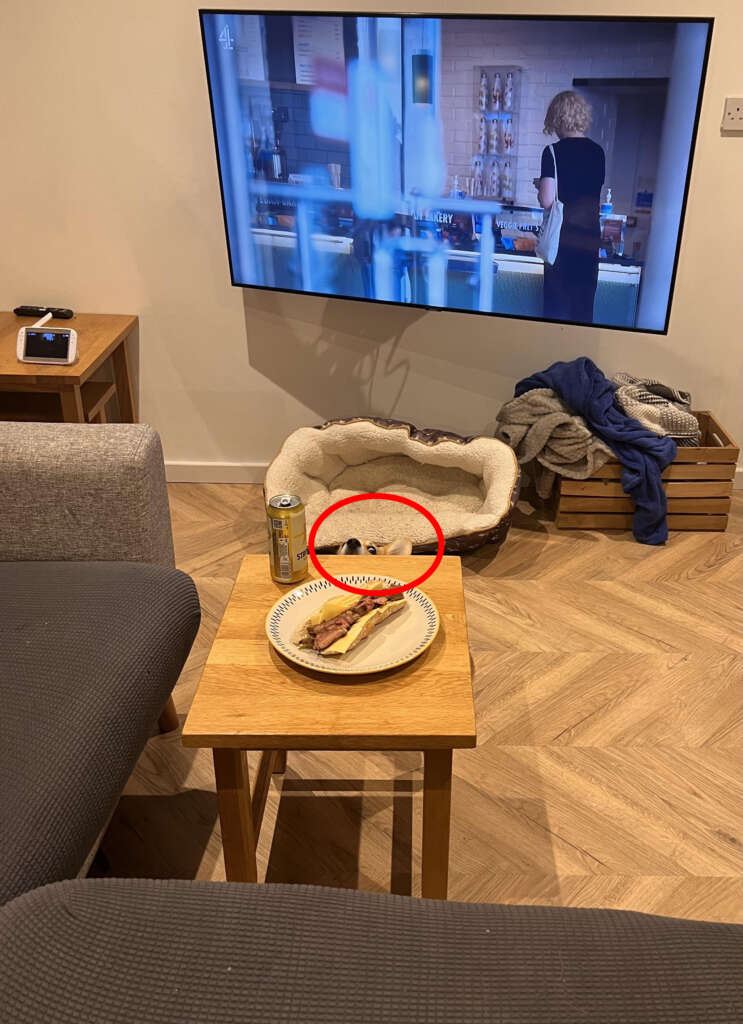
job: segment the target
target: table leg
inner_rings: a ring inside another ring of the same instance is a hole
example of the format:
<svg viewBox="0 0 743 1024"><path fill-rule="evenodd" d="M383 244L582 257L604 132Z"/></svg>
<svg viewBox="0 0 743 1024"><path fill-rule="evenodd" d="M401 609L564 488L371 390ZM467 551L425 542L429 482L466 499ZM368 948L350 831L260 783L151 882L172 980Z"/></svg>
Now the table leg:
<svg viewBox="0 0 743 1024"><path fill-rule="evenodd" d="M274 761L273 774L282 774L286 771L287 759L287 754L286 750L277 750L275 752L276 756Z"/></svg>
<svg viewBox="0 0 743 1024"><path fill-rule="evenodd" d="M126 337L114 350L111 356L114 378L121 422L128 423L136 423L136 410L130 372Z"/></svg>
<svg viewBox="0 0 743 1024"><path fill-rule="evenodd" d="M85 422L85 417L80 388L79 386L74 386L72 389L59 392L61 402L63 422L81 423Z"/></svg>
<svg viewBox="0 0 743 1024"><path fill-rule="evenodd" d="M252 815L247 755L245 751L228 748L214 748L213 754L226 876L228 881L257 882L255 839Z"/></svg>
<svg viewBox="0 0 743 1024"><path fill-rule="evenodd" d="M172 695L168 699L162 710L158 720L159 728L162 733L173 731L179 727L179 720Z"/></svg>
<svg viewBox="0 0 743 1024"><path fill-rule="evenodd" d="M423 832L422 841L422 897L447 899L451 791L452 749L431 749L424 752Z"/></svg>

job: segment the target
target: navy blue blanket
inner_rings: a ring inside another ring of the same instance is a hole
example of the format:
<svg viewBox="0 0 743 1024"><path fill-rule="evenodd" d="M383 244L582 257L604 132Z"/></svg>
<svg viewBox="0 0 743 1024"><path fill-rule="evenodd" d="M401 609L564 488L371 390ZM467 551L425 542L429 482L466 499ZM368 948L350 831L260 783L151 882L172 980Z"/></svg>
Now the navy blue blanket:
<svg viewBox="0 0 743 1024"><path fill-rule="evenodd" d="M588 357L581 357L569 362L556 362L546 370L532 375L518 382L515 389L515 397L535 388L550 388L557 393L573 412L582 416L593 433L605 442L622 464L621 482L624 491L635 500L633 530L636 540L648 544L662 544L667 540L666 498L661 481L661 472L675 459L677 447L672 438L655 435L614 405L615 387Z"/></svg>

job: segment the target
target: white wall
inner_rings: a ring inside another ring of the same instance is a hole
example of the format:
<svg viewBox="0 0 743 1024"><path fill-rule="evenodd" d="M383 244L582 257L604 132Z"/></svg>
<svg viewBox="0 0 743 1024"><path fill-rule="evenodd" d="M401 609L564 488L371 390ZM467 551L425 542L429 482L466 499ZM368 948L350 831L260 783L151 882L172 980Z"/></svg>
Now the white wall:
<svg viewBox="0 0 743 1024"><path fill-rule="evenodd" d="M586 353L609 374L623 368L692 388L697 407L714 409L730 432L743 439L740 403L743 297L741 139L719 137L723 96L741 94L740 45L743 15L739 0L710 0L704 9L717 19L669 336L665 337L457 315L235 289L230 286L196 4L187 0L4 0L0 8L0 90L7 113L0 176L2 239L0 309L22 302L65 304L83 310L140 314L141 417L160 430L174 478L258 479L284 435L296 426L342 414L370 412L467 432L491 431L496 412L519 378L554 361ZM620 13L696 15L697 0L625 0ZM544 12L543 0L473 5L470 10ZM594 4L555 0L550 12L596 14ZM442 13L455 7L428 0L426 10ZM393 11L403 5L376 0L372 9Z"/></svg>

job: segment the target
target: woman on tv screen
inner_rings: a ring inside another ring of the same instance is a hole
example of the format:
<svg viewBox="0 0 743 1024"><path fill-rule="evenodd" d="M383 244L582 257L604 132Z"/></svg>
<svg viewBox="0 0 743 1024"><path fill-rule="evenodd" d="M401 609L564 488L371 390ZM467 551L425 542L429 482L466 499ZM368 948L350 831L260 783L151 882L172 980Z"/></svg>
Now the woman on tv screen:
<svg viewBox="0 0 743 1024"><path fill-rule="evenodd" d="M591 323L594 319L594 300L598 281L600 234L599 210L601 189L605 179L605 155L602 147L586 136L591 120L591 109L587 101L574 90L559 92L549 104L545 117L544 133L558 135L559 142L544 148L541 159L541 178L535 179L540 205L548 210L555 199L557 181L557 196L564 205L563 220L557 257L553 265L544 266L544 316L548 318Z"/></svg>

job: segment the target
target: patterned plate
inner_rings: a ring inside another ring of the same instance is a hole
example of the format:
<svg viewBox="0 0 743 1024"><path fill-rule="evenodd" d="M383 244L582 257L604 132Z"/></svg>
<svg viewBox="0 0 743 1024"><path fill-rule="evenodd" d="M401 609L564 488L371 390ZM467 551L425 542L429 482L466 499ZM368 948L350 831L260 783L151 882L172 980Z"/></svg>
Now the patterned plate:
<svg viewBox="0 0 743 1024"><path fill-rule="evenodd" d="M427 595L415 588L404 593L405 607L391 616L347 654L338 656L323 656L313 651L296 646L291 640L301 625L326 601L344 592L325 579L316 579L295 589L278 601L269 612L266 619L266 632L270 642L279 653L294 663L314 670L336 675L348 675L379 672L401 666L419 656L432 642L439 628L439 617L436 607ZM360 574L338 576L342 581L358 587L374 579L381 579L390 587L401 585L401 581L381 575Z"/></svg>

